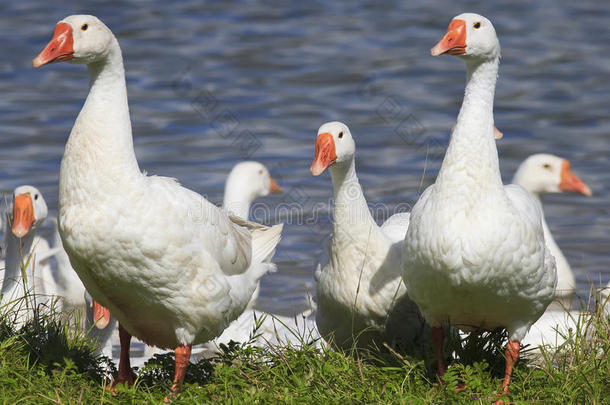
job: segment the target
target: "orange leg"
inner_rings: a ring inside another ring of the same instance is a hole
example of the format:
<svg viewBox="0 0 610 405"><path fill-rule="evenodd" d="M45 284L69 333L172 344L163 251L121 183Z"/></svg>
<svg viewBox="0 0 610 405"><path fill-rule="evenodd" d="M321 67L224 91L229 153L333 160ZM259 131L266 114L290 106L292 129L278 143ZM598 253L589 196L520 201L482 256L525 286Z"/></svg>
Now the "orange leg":
<svg viewBox="0 0 610 405"><path fill-rule="evenodd" d="M118 384L126 383L130 386L134 384L134 382L137 377L133 371L130 366L130 360L129 356L131 336L122 326L119 322L119 333L121 349L119 362L119 366L118 375L112 386L113 389Z"/></svg>
<svg viewBox="0 0 610 405"><path fill-rule="evenodd" d="M440 381L443 381L442 377L446 371L446 368L444 362L443 351L444 331L442 327L431 327L431 337L437 357L437 362L438 366L437 375Z"/></svg>
<svg viewBox="0 0 610 405"><path fill-rule="evenodd" d="M510 380L513 369L519 355L520 346L520 342L515 340L509 340L505 353L506 361L505 376L502 385L502 394L500 395L505 395L509 393ZM501 405L505 403L500 399L493 404L496 405Z"/></svg>
<svg viewBox="0 0 610 405"><path fill-rule="evenodd" d="M178 346L175 350L175 375L171 389L172 392L171 397L175 397L178 392L183 381L185 376L187 366L189 362L191 354L192 345L182 345ZM170 400L167 396L164 400L164 402L169 402Z"/></svg>

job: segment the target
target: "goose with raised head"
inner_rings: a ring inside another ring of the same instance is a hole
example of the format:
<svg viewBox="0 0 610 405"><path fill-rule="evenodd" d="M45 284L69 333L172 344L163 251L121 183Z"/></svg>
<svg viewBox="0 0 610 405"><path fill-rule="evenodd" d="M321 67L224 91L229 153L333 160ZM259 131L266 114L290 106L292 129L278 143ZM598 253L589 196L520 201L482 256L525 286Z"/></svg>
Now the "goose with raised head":
<svg viewBox="0 0 610 405"><path fill-rule="evenodd" d="M250 206L256 199L271 194L280 194L282 189L271 176L266 166L261 163L254 161L244 161L235 165L231 171L226 181L223 202L223 208L232 214L243 219L247 220L249 216Z"/></svg>
<svg viewBox="0 0 610 405"><path fill-rule="evenodd" d="M223 202L223 208L233 215L245 220L249 219L250 206L256 199L271 194L280 194L282 189L271 176L267 168L261 163L254 161L244 161L235 165L231 171L226 181ZM260 282L256 288L248 305L248 309L253 309L260 292ZM233 325L228 332L228 336L234 336L230 332L237 329ZM247 319L254 319L251 315ZM242 336L243 332L238 335ZM249 315L245 313L243 315Z"/></svg>
<svg viewBox="0 0 610 405"><path fill-rule="evenodd" d="M351 348L355 338L359 346L365 347L375 342L380 348L383 342L402 346L406 350L414 350L419 338L425 335L426 327L417 307L409 298L401 278L402 266L402 237L408 225L408 214L397 214L388 220L391 224L385 230L378 226L371 214L358 179L355 166L355 143L348 126L340 122L329 122L319 127L315 148L315 153L310 172L316 177L329 168L333 186L333 233L331 242L329 262L317 272L317 302L316 321L320 335L327 339L332 338L339 347Z"/></svg>
<svg viewBox="0 0 610 405"><path fill-rule="evenodd" d="M129 363L129 347L132 334L151 346L175 349L176 366L172 392L177 393L183 380L193 344L209 341L220 334L246 307L260 278L275 266L266 259L280 241L282 225L267 227L231 217L200 195L181 186L175 179L147 175L140 171L134 150L122 55L119 43L109 28L96 17L89 15L73 15L61 20L56 26L51 41L32 62L34 67L62 61L87 65L91 76L89 93L69 136L61 163L59 186L59 232L71 263L93 298L109 309L119 322L121 350L117 383L133 383L135 377Z"/></svg>
<svg viewBox="0 0 610 405"><path fill-rule="evenodd" d="M445 54L456 55L467 64L467 81L463 103L436 181L423 192L411 211L410 223L404 242L404 266L403 277L411 296L432 328L432 339L438 358L438 374L440 378L446 370L442 354L444 335L442 326L445 321L464 330L507 328L509 339L506 351L506 366L502 392L508 394L512 369L519 355L520 343L530 327L543 313L553 299L557 276L554 260L545 243L540 206L531 195L520 186L502 184L494 135L493 102L500 58L500 46L493 24L486 18L476 14L466 13L455 17L450 23L445 35L431 51L433 56Z"/></svg>
<svg viewBox="0 0 610 405"><path fill-rule="evenodd" d="M35 309L36 304L45 301L56 294L49 261L51 250L47 241L36 234L42 223L47 217L48 211L46 203L40 191L33 186L25 185L16 188L13 193L12 202L12 213L6 222L5 235L5 245L6 253L4 265L4 274L1 291L1 307L12 309L11 313L15 315L16 325L22 325L29 317L29 312Z"/></svg>
<svg viewBox="0 0 610 405"><path fill-rule="evenodd" d="M541 153L530 156L521 163L511 182L521 186L533 195L542 208L542 195L552 193L569 192L582 194L588 196L592 195L591 189L571 171L569 160L550 154ZM543 215L542 220L546 244L555 260L557 269L557 284L555 292L555 296L562 299L571 297L575 289L575 278L568 262L553 237Z"/></svg>

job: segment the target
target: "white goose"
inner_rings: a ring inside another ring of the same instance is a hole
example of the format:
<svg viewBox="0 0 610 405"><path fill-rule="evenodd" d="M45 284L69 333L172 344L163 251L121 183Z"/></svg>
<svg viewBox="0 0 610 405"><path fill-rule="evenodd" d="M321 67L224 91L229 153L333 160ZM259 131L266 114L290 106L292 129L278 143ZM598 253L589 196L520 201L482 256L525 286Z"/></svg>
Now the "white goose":
<svg viewBox="0 0 610 405"><path fill-rule="evenodd" d="M525 159L518 168L511 183L521 186L533 195L540 204L542 204L542 195L548 193L569 192L578 193L588 196L592 195L590 188L579 179L571 170L569 161L551 154L534 154ZM573 295L575 288L575 279L569 264L554 239L543 215L542 220L546 244L555 259L557 270L557 284L555 292L555 296L559 298L568 298Z"/></svg>
<svg viewBox="0 0 610 405"><path fill-rule="evenodd" d="M248 220L250 208L251 204L258 198L272 194L278 194L282 192L282 188L278 185L270 175L268 170L263 164L253 161L246 161L238 163L234 166L226 180L223 203L223 208L230 213L244 220ZM256 288L248 305L248 309L253 309L260 292L260 282ZM250 315L247 319L254 319ZM235 329L234 325L229 329Z"/></svg>
<svg viewBox="0 0 610 405"><path fill-rule="evenodd" d="M85 304L84 294L85 290L80 280L70 265L69 260L61 244L55 218L48 218L53 223L54 237L54 243L52 248L44 238L36 236L36 232L41 223L47 218L47 206L42 193L37 189L31 186L20 186L14 192L12 229L5 231L6 244L9 248L7 253L5 279L3 286L3 303L13 302L19 304L23 302L15 299L24 296L24 287L21 272L21 260L26 264L27 281L25 287L31 299L35 292L36 300L30 299L30 308L36 303L41 304L49 299L62 298L55 302L55 310L70 311L77 309ZM86 323L85 327L91 337L107 345L103 338L108 333L101 331L109 320L109 315L107 310L94 301L91 305L91 314L87 313L87 318L98 319L97 328L92 328L93 322ZM54 257L57 265L53 266L50 259ZM24 233L20 242L17 236ZM31 264L26 262L31 254Z"/></svg>
<svg viewBox="0 0 610 405"><path fill-rule="evenodd" d="M500 56L500 46L493 26L487 18L476 14L467 13L454 17L445 35L431 51L432 55L450 54L459 56L467 65L467 84L462 106L436 182L425 190L411 211L410 223L404 242L404 279L411 296L432 328L432 337L438 357L438 373L441 377L445 370L442 353L443 332L442 325L445 321L464 330L506 328L510 337L506 352L506 370L502 392L508 393L512 369L519 353L520 343L530 327L543 313L553 298L556 281L556 273L554 261L544 242L541 208L532 196L519 186L502 184L494 135L493 103Z"/></svg>
<svg viewBox="0 0 610 405"><path fill-rule="evenodd" d="M47 216L48 211L46 203L39 190L29 185L25 185L16 188L13 193L11 218L6 221L5 238L6 257L3 264L4 274L1 292L1 305L5 310L10 308L15 316L16 326L22 325L30 316L29 312L33 310L38 303L46 302L50 298L56 294L49 261L51 250L45 239L35 235L38 229Z"/></svg>
<svg viewBox="0 0 610 405"><path fill-rule="evenodd" d="M89 94L68 139L61 165L59 185L59 229L64 246L72 264L88 291L118 319L121 350L117 383L133 383L134 375L129 363L129 347L132 334L150 345L175 349L176 368L172 392L177 392L183 380L193 344L209 341L220 334L246 307L259 279L274 266L265 260L279 242L282 224L269 228L232 218L198 194L181 186L175 179L145 175L140 170L134 153L122 55L118 42L110 30L98 18L88 15L73 15L59 22L49 43L33 61L35 67L66 60L88 65L91 77Z"/></svg>
<svg viewBox="0 0 610 405"><path fill-rule="evenodd" d="M260 346L286 344L297 346L304 342L307 343L314 342L319 345L319 337L315 324L309 316L310 311L304 312L291 317L265 313L254 309L260 288L258 285L247 308L233 323L227 327L219 337L204 345L205 349L211 352L216 352L221 344L227 344L232 341L237 342L246 342L251 341L253 345ZM267 168L262 163L251 161L247 161L236 164L230 173L226 182L223 205L224 209L243 219L248 219L251 204L258 198L269 194L281 193L282 189L271 177ZM254 340L252 333L258 323Z"/></svg>
<svg viewBox="0 0 610 405"><path fill-rule="evenodd" d="M355 143L348 127L340 122L330 122L321 126L318 132L311 171L316 177L329 167L334 190L333 229L329 262L317 274L317 304L316 321L320 334L327 339L331 337L337 345L347 348L351 347L353 340L357 337L357 344L364 347L373 342L380 346L383 341L401 345L406 349L413 349L413 344L425 331L425 324L417 308L408 297L401 276L401 239L408 225L408 214L398 214L389 219L384 229L377 225L370 212L356 174L354 157L355 153Z"/></svg>
<svg viewBox="0 0 610 405"><path fill-rule="evenodd" d="M263 164L253 161L244 161L235 165L231 171L226 181L223 202L223 208L232 214L247 221L249 216L250 206L256 199L271 194L278 194L282 192L282 188L278 185L270 175L268 170Z"/></svg>

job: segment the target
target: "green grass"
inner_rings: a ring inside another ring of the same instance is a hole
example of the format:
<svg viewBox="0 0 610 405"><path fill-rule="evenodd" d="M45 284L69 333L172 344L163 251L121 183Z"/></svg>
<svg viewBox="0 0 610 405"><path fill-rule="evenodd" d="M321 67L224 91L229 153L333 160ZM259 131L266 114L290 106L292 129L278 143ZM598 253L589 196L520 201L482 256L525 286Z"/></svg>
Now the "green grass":
<svg viewBox="0 0 610 405"><path fill-rule="evenodd" d="M174 403L225 403L348 404L352 403L425 404L489 404L501 382L504 363L501 350L505 340L505 333L493 333L458 344L453 342L458 358L449 368L445 385L437 385L433 369L425 367L424 362L387 350L346 353L329 349L280 347L264 349L235 344L223 347L221 355L189 365L184 388ZM168 392L173 374L174 363L172 354L157 355L144 366L134 387L119 389L116 396L105 390L107 359L93 357L91 345L82 335L65 326L50 313L42 313L19 330L14 330L8 320L0 323L0 402L5 404L56 403L60 404L160 403ZM565 345L557 351L544 350L541 357L534 358L525 352L515 369L511 389L512 402L520 404L610 404L610 321L600 310L592 317L583 317L579 328L571 333ZM465 382L465 391L455 392L458 382Z"/></svg>

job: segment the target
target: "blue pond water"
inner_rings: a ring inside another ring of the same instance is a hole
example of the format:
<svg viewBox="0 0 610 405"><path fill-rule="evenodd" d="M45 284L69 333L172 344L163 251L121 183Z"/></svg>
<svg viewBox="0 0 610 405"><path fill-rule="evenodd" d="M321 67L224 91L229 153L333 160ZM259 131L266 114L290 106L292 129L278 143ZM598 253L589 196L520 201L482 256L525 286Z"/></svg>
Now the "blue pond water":
<svg viewBox="0 0 610 405"><path fill-rule="evenodd" d="M81 1L67 0L57 7L46 1L5 2L0 10L2 47L0 72L0 191L8 193L19 184L32 184L42 189L52 214L56 213L59 163L69 131L87 93L88 76L84 67L64 64L33 70L31 60L47 42L57 21L71 13L97 14L116 34L124 53L136 152L143 171L175 177L219 204L225 179L232 165L245 158L263 161L286 191L284 195L264 198L256 208L256 216L267 223L286 221L285 235L275 257L280 271L263 279L259 307L285 314L307 307L306 291L314 292L312 274L331 228L329 214L330 180L327 174L314 179L309 172L317 128L325 121L340 120L348 123L357 142L357 169L367 197L380 221L396 210L407 210L423 187L433 182L461 101L465 76L463 63L451 57L431 58L428 50L439 40L452 16L464 11L476 11L493 20L504 51L496 96L495 121L506 137L498 143L503 177L508 181L521 160L533 152L550 152L570 159L575 172L593 189L594 196L554 195L544 200L548 223L574 270L580 290L586 295L591 282L598 284L610 281L610 121L608 111L610 96L610 3L588 0L573 2L538 1L488 2L436 0L421 2L385 1L284 2L106 1L84 6Z"/></svg>

